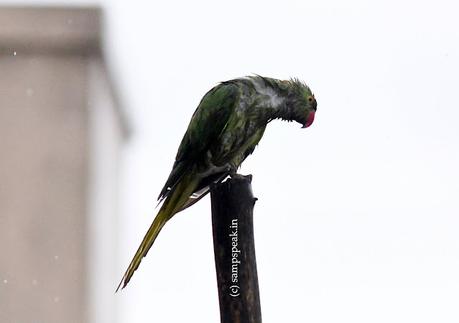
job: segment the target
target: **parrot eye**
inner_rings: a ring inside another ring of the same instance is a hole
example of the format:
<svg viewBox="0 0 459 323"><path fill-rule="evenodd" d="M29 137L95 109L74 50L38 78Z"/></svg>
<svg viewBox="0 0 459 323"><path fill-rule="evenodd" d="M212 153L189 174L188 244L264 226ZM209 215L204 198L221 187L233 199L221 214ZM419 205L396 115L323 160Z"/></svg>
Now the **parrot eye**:
<svg viewBox="0 0 459 323"><path fill-rule="evenodd" d="M313 97L312 96L308 96L307 100L309 100L307 101L311 103L313 101Z"/></svg>

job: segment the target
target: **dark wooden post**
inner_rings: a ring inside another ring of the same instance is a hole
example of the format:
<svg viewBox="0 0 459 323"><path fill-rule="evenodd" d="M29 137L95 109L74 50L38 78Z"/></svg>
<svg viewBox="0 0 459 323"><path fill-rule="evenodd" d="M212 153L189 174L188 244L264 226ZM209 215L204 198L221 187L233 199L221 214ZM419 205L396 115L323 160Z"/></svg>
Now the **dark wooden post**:
<svg viewBox="0 0 459 323"><path fill-rule="evenodd" d="M214 248L220 309L221 323L261 323L261 313L255 253L253 227L253 208L256 200L253 196L251 186L252 176L237 176L215 185L211 190L212 221Z"/></svg>

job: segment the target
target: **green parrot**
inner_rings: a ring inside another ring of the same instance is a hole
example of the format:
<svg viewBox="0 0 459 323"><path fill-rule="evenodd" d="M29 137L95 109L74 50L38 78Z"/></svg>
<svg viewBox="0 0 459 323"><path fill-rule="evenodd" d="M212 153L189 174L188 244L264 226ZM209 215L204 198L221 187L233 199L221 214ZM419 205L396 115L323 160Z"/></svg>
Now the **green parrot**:
<svg viewBox="0 0 459 323"><path fill-rule="evenodd" d="M237 170L246 157L251 154L262 137L268 123L274 119L279 119L298 122L305 128L310 126L313 122L318 103L309 87L297 79L279 80L256 75L222 82L205 94L194 113L179 147L172 170L158 198L159 203L163 203L127 269L117 289L125 287L138 267L143 257L145 257L163 226L172 216L197 202L209 192L210 185L224 180L228 176L235 175Z"/></svg>

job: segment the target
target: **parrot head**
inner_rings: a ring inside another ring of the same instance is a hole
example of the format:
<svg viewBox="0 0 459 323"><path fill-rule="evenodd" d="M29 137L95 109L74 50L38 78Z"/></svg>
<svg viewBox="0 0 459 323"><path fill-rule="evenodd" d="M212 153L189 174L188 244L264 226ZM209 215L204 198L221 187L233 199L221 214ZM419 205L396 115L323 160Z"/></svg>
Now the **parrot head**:
<svg viewBox="0 0 459 323"><path fill-rule="evenodd" d="M287 97L287 105L292 117L292 119L303 125L303 128L307 128L313 123L315 115L317 108L317 102L313 94L308 86L302 82L297 79L293 79L289 81L289 93Z"/></svg>

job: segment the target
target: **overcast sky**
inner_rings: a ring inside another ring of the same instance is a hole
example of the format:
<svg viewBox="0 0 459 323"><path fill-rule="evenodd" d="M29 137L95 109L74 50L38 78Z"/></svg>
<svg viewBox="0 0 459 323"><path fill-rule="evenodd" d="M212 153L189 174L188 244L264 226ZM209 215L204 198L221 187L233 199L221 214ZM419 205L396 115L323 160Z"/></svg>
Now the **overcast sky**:
<svg viewBox="0 0 459 323"><path fill-rule="evenodd" d="M179 143L194 110L205 92L220 81L253 73L283 79L297 76L310 86L319 102L316 121L309 129L301 129L299 124L276 122L270 124L259 146L242 167L241 174L253 174L253 190L258 199L255 210L255 237L263 318L264 322L366 323L371 322L459 322L459 284L459 126L459 39L458 6L456 1L239 1L101 1L106 10L106 53L135 132L125 149L122 195L123 213L120 229L120 278L154 216L155 199L168 175ZM209 201L207 197L168 223L127 288L115 296L119 299L121 322L218 322L219 314L212 244ZM74 1L80 5L96 2Z"/></svg>

